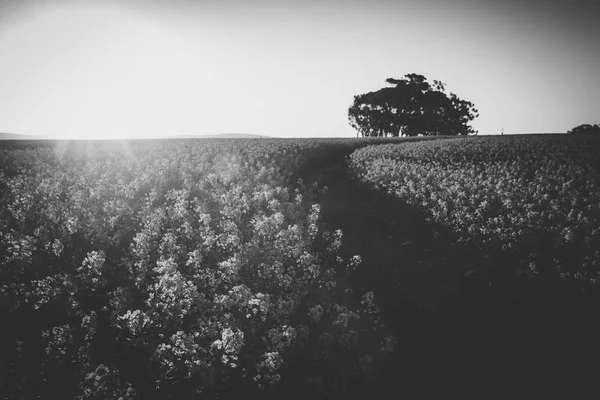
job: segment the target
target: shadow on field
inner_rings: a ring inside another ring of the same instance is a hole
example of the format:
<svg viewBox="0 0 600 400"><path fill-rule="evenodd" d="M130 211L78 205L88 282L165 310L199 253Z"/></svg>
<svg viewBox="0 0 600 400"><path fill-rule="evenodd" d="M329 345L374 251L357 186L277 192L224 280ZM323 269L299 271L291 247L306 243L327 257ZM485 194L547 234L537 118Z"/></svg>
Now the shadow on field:
<svg viewBox="0 0 600 400"><path fill-rule="evenodd" d="M328 195L321 202L324 223L329 230L341 229L344 235L342 249L345 257L360 253L364 260L350 283L356 295L372 290L388 324L393 327L399 340L399 347L385 374L375 386L383 399L409 395L414 398L456 394L485 398L500 395L516 396L567 393L571 395L591 389L600 370L598 363L600 332L596 320L600 320L599 299L543 284L495 274L509 269L496 257L488 257L473 246L455 241L451 233L443 227L429 225L423 216L400 200L363 186L354 180L346 170L345 154L338 154L330 158L328 165L303 171L302 178L309 184L315 181L330 188Z"/></svg>

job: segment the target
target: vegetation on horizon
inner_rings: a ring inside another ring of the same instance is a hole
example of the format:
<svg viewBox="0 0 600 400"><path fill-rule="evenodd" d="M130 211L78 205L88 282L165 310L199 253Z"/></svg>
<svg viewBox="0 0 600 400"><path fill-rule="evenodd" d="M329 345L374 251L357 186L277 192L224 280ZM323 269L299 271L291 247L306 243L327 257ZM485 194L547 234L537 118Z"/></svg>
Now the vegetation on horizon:
<svg viewBox="0 0 600 400"><path fill-rule="evenodd" d="M468 123L478 116L478 112L473 103L458 98L454 93L446 94L444 84L439 81L434 81L432 86L424 76L416 74L408 74L402 79L387 78L386 82L394 87L385 87L376 91L354 96L353 104L348 110L349 124L357 131L357 135L365 137L410 136L465 135L477 133Z"/></svg>
<svg viewBox="0 0 600 400"><path fill-rule="evenodd" d="M567 132L569 134L591 134L600 135L600 125L596 124L592 125L588 124L582 124L572 129Z"/></svg>

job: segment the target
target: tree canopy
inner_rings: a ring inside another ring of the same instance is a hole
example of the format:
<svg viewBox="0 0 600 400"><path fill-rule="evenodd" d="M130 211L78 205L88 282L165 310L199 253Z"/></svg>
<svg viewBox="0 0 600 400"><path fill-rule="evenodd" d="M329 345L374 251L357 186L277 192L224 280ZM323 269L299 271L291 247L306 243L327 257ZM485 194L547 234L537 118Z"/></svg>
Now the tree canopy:
<svg viewBox="0 0 600 400"><path fill-rule="evenodd" d="M402 79L387 78L386 83L392 85L372 92L354 96L354 102L348 110L350 125L357 131L357 135L368 136L404 136L433 135L467 135L471 133L477 133L468 123L478 116L478 111L471 102L460 99L453 93L446 94L444 83L434 80L431 85L424 76L416 74L408 74Z"/></svg>
<svg viewBox="0 0 600 400"><path fill-rule="evenodd" d="M586 124L582 124L568 131L569 134L600 134L600 125L596 124L594 125Z"/></svg>

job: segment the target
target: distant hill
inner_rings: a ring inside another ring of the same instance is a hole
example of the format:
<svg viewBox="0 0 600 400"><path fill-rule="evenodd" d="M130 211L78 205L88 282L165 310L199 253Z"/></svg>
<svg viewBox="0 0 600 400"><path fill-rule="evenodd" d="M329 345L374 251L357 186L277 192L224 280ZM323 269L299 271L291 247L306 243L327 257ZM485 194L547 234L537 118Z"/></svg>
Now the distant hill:
<svg viewBox="0 0 600 400"><path fill-rule="evenodd" d="M9 133L1 133L0 131L0 140L40 140L49 139L43 136L25 135Z"/></svg>
<svg viewBox="0 0 600 400"><path fill-rule="evenodd" d="M174 139L184 139L207 138L252 138L271 138L271 136L259 135L254 134L236 133L225 133L221 134L211 134L203 135L199 134L195 135L194 134L180 135L169 136L163 138ZM0 133L0 140L56 140L56 138L52 138L48 137L32 135L26 135L10 133Z"/></svg>

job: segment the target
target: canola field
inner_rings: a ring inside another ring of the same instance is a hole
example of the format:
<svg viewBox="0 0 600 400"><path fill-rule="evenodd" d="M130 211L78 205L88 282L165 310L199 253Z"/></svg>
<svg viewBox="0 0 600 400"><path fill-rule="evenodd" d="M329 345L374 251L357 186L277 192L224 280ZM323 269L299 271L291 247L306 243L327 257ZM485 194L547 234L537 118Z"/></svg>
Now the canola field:
<svg viewBox="0 0 600 400"><path fill-rule="evenodd" d="M596 285L600 279L600 139L591 137L573 137L553 135L480 137L407 144L391 144L364 147L351 154L349 161L350 168L361 181L399 198L420 210L432 220L444 224L457 234L458 240L473 242L485 252L498 255L519 265L517 272L533 278L541 274L554 275L584 288Z"/></svg>
<svg viewBox="0 0 600 400"><path fill-rule="evenodd" d="M241 139L108 142L4 142L0 148L0 310L3 323L0 344L3 363L2 392L12 398L121 398L125 399L184 398L195 395L218 397L227 386L271 389L280 379L282 364L296 352L314 364L327 359L333 345L355 352L355 358L344 361L348 379L371 367L393 347L394 337L377 328L372 295L365 294L364 306L351 308L342 278L360 263L360 256L344 260L337 253L343 232L322 228L318 200L325 188L296 181L301 170L327 163L330 154L388 140L269 140ZM374 344L370 352L356 350L366 340ZM317 341L313 355L305 344Z"/></svg>
<svg viewBox="0 0 600 400"><path fill-rule="evenodd" d="M361 264L361 254L342 255L340 251L346 232L323 224L319 202L327 196L327 188L317 182L303 182L300 177L344 160L347 174L372 190L384 191L454 232L457 242L471 242L496 262L495 269L509 269L529 279L554 279L582 290L594 289L600 277L600 140L587 137L525 136L521 137L306 139L167 140L118 142L3 142L0 146L0 315L4 325L0 333L1 389L2 398L135 399L264 397L284 386L301 398L346 397L373 383L392 360L411 360L398 353L398 337L381 314L381 306L373 292L355 293L348 280Z"/></svg>

